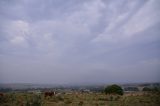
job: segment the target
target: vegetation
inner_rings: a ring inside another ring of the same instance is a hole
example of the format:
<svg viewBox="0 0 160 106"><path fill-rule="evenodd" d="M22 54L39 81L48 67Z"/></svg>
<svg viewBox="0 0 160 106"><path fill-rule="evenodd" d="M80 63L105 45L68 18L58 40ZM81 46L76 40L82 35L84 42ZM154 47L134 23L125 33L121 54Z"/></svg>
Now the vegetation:
<svg viewBox="0 0 160 106"><path fill-rule="evenodd" d="M18 93L4 93L4 96L0 96L0 106L159 106L160 102L160 95L159 93L147 92L140 92L126 93L125 92L123 96L119 95L111 94L107 95L103 93L87 93L75 92L68 94L66 93L65 95L64 93L57 95L55 95L51 97L46 97L45 99L43 92L42 94L28 93L16 92Z"/></svg>
<svg viewBox="0 0 160 106"><path fill-rule="evenodd" d="M153 89L146 87L145 88L144 86L143 91L151 91Z"/></svg>
<svg viewBox="0 0 160 106"><path fill-rule="evenodd" d="M160 88L156 87L151 88L147 87L145 87L144 86L143 91L154 92L159 92L160 94Z"/></svg>
<svg viewBox="0 0 160 106"><path fill-rule="evenodd" d="M127 87L123 89L126 91L138 91L140 90L136 87Z"/></svg>
<svg viewBox="0 0 160 106"><path fill-rule="evenodd" d="M113 85L107 86L104 91L106 94L114 94L123 95L123 89L119 86L115 84Z"/></svg>

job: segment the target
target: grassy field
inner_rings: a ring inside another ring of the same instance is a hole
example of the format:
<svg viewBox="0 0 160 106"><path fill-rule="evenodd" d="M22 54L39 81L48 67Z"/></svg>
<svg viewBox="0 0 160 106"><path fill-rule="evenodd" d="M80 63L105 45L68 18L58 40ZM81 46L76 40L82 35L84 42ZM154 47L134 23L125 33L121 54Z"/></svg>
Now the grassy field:
<svg viewBox="0 0 160 106"><path fill-rule="evenodd" d="M80 93L62 94L57 95L50 97L46 97L45 99L43 92L42 94L26 93L5 93L2 98L2 96L0 96L0 106L160 106L160 94L158 93L149 93L136 92L128 94L126 92L123 96L113 95L106 95L102 93Z"/></svg>

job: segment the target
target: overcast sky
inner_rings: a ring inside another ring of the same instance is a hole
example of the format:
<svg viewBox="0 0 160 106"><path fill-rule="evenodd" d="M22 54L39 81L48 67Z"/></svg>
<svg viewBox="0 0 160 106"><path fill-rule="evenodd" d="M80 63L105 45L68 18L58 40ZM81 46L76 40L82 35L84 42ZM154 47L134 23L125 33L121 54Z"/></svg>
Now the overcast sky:
<svg viewBox="0 0 160 106"><path fill-rule="evenodd" d="M63 84L90 84L113 83L140 82L160 82L160 0L0 0L0 83L40 83Z"/></svg>

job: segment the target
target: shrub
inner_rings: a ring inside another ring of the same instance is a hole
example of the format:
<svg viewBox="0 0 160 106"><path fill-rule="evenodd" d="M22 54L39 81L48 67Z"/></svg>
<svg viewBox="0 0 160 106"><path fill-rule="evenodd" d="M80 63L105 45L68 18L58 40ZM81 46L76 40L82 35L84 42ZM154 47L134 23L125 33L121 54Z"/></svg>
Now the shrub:
<svg viewBox="0 0 160 106"><path fill-rule="evenodd" d="M67 100L66 99L65 104L71 104L73 102L69 100Z"/></svg>
<svg viewBox="0 0 160 106"><path fill-rule="evenodd" d="M119 86L115 84L113 85L107 86L104 91L106 94L114 94L123 95L123 89Z"/></svg>
<svg viewBox="0 0 160 106"><path fill-rule="evenodd" d="M143 91L151 91L153 89L147 88L149 87L145 87L144 86Z"/></svg>
<svg viewBox="0 0 160 106"><path fill-rule="evenodd" d="M40 96L34 95L32 98L28 99L27 100L25 104L25 106L41 106L42 104L42 98Z"/></svg>
<svg viewBox="0 0 160 106"><path fill-rule="evenodd" d="M83 101L80 101L78 105L81 106L84 104Z"/></svg>
<svg viewBox="0 0 160 106"><path fill-rule="evenodd" d="M55 97L60 101L65 101L63 100L65 99L60 96Z"/></svg>

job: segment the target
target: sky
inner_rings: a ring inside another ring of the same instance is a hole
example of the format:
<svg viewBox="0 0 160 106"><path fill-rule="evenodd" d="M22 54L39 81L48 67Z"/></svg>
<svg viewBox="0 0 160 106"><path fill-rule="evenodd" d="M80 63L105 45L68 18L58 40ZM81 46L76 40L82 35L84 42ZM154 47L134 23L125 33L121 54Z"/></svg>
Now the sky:
<svg viewBox="0 0 160 106"><path fill-rule="evenodd" d="M118 83L150 82L160 82L160 0L0 0L0 83L15 83L64 84L95 84Z"/></svg>

